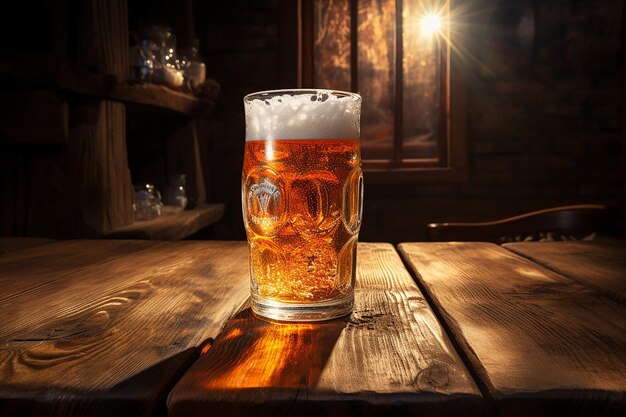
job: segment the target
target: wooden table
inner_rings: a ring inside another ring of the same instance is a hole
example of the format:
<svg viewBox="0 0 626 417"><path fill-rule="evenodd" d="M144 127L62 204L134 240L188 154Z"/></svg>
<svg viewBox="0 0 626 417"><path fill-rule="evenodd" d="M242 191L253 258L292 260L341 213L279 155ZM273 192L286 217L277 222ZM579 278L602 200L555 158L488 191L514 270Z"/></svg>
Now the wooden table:
<svg viewBox="0 0 626 417"><path fill-rule="evenodd" d="M0 379L0 416L75 415L126 416L165 414L165 397L180 375L198 355L199 350L216 337L226 321L247 299L249 292L248 284L247 245L242 242L170 242L99 240L57 242L0 255Z"/></svg>
<svg viewBox="0 0 626 417"><path fill-rule="evenodd" d="M171 242L102 240L88 241L39 242L39 246L13 245L15 249L0 255L0 416L109 416L336 415L497 416L562 415L622 416L626 413L626 306L586 271L582 277L555 272L558 268L514 254L511 249L480 243L401 243L398 254L391 244L359 243L355 308L352 316L324 323L279 324L253 317L246 302L248 295L247 245L242 242ZM597 271L593 262L580 258L589 271ZM613 269L624 276L624 267Z"/></svg>
<svg viewBox="0 0 626 417"><path fill-rule="evenodd" d="M422 286L473 373L494 414L505 416L549 415L586 416L626 415L626 307L590 287L563 276L494 244L484 243L408 243L399 245L400 251ZM542 249L547 252L553 247L546 243Z"/></svg>
<svg viewBox="0 0 626 417"><path fill-rule="evenodd" d="M607 239L599 242L573 241L549 242L521 242L509 243L502 245L507 249L534 261L556 272L581 283L596 288L611 297L626 304L626 245L623 241Z"/></svg>

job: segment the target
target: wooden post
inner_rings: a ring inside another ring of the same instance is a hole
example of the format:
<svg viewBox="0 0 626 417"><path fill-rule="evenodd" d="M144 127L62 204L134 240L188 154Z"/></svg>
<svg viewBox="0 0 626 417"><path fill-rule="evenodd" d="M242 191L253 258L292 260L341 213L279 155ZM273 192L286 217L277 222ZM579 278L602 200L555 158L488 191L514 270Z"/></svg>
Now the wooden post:
<svg viewBox="0 0 626 417"><path fill-rule="evenodd" d="M78 118L70 130L68 150L71 162L70 176L79 200L79 214L77 231L79 236L99 236L113 229L127 225L133 222L132 199L133 192L127 158L126 143L126 110L124 104L103 100L95 100L87 104L87 114L95 115L95 119L88 118ZM120 80L126 80L128 71L128 46L127 7L126 0L114 0L110 1L90 0L84 4L81 21L77 60L79 64L90 69L95 69L100 73L115 75ZM74 106L71 110L74 116L81 110Z"/></svg>

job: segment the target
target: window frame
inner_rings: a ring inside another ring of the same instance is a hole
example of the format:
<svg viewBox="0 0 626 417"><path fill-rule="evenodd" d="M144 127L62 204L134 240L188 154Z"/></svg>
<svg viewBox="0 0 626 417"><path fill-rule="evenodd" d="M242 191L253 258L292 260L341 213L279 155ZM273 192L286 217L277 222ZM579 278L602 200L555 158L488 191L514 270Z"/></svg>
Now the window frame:
<svg viewBox="0 0 626 417"><path fill-rule="evenodd" d="M459 65L457 54L447 42L440 50L442 63L441 70L439 133L437 143L438 159L407 161L402 161L403 121L403 73L402 62L403 34L402 19L396 18L395 102L394 107L394 146L393 161L363 160L363 168L367 181L371 184L435 182L459 182L467 180L467 104L466 77ZM313 28L314 0L297 0L298 64L297 84L299 88L314 88L314 66ZM357 12L358 0L349 0L350 5L351 53L350 69L351 91L358 91L357 58ZM396 0L396 16L402 16L403 0ZM455 2L451 0L450 10Z"/></svg>

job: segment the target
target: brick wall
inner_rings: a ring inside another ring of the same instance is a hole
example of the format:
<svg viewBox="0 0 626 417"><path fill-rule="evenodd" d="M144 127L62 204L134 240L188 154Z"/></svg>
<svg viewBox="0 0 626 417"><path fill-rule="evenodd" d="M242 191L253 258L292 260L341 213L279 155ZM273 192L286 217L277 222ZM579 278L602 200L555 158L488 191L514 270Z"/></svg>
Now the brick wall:
<svg viewBox="0 0 626 417"><path fill-rule="evenodd" d="M476 221L493 219L563 204L597 202L615 205L624 203L625 190L622 169L622 70L623 5L621 1L554 1L518 2L533 8L536 17L534 47L526 59L515 60L507 67L507 54L516 54L516 49L480 48L473 51L482 67L469 60L468 153L469 179L460 183L438 183L392 186L367 186L367 174L362 240L392 242L425 239L425 224L434 221ZM216 228L216 238L244 239L240 208L240 171L244 142L243 95L252 91L293 86L280 84L280 44L294 33L280 32L280 1L238 2L234 1L207 20L204 37L209 73L223 85L212 135L213 199L227 202L227 218Z"/></svg>

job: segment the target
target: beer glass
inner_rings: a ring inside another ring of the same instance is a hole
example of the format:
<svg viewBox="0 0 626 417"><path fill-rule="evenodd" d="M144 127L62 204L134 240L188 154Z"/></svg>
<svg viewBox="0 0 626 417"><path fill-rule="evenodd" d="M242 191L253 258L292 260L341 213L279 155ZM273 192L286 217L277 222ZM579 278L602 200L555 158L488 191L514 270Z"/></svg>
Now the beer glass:
<svg viewBox="0 0 626 417"><path fill-rule="evenodd" d="M246 138L242 180L242 201L244 222L249 245L252 309L257 315L281 321L314 321L325 320L349 314L353 306L358 233L361 225L363 184L359 146L361 97L352 93L329 90L277 90L249 94L244 99L246 122Z"/></svg>

